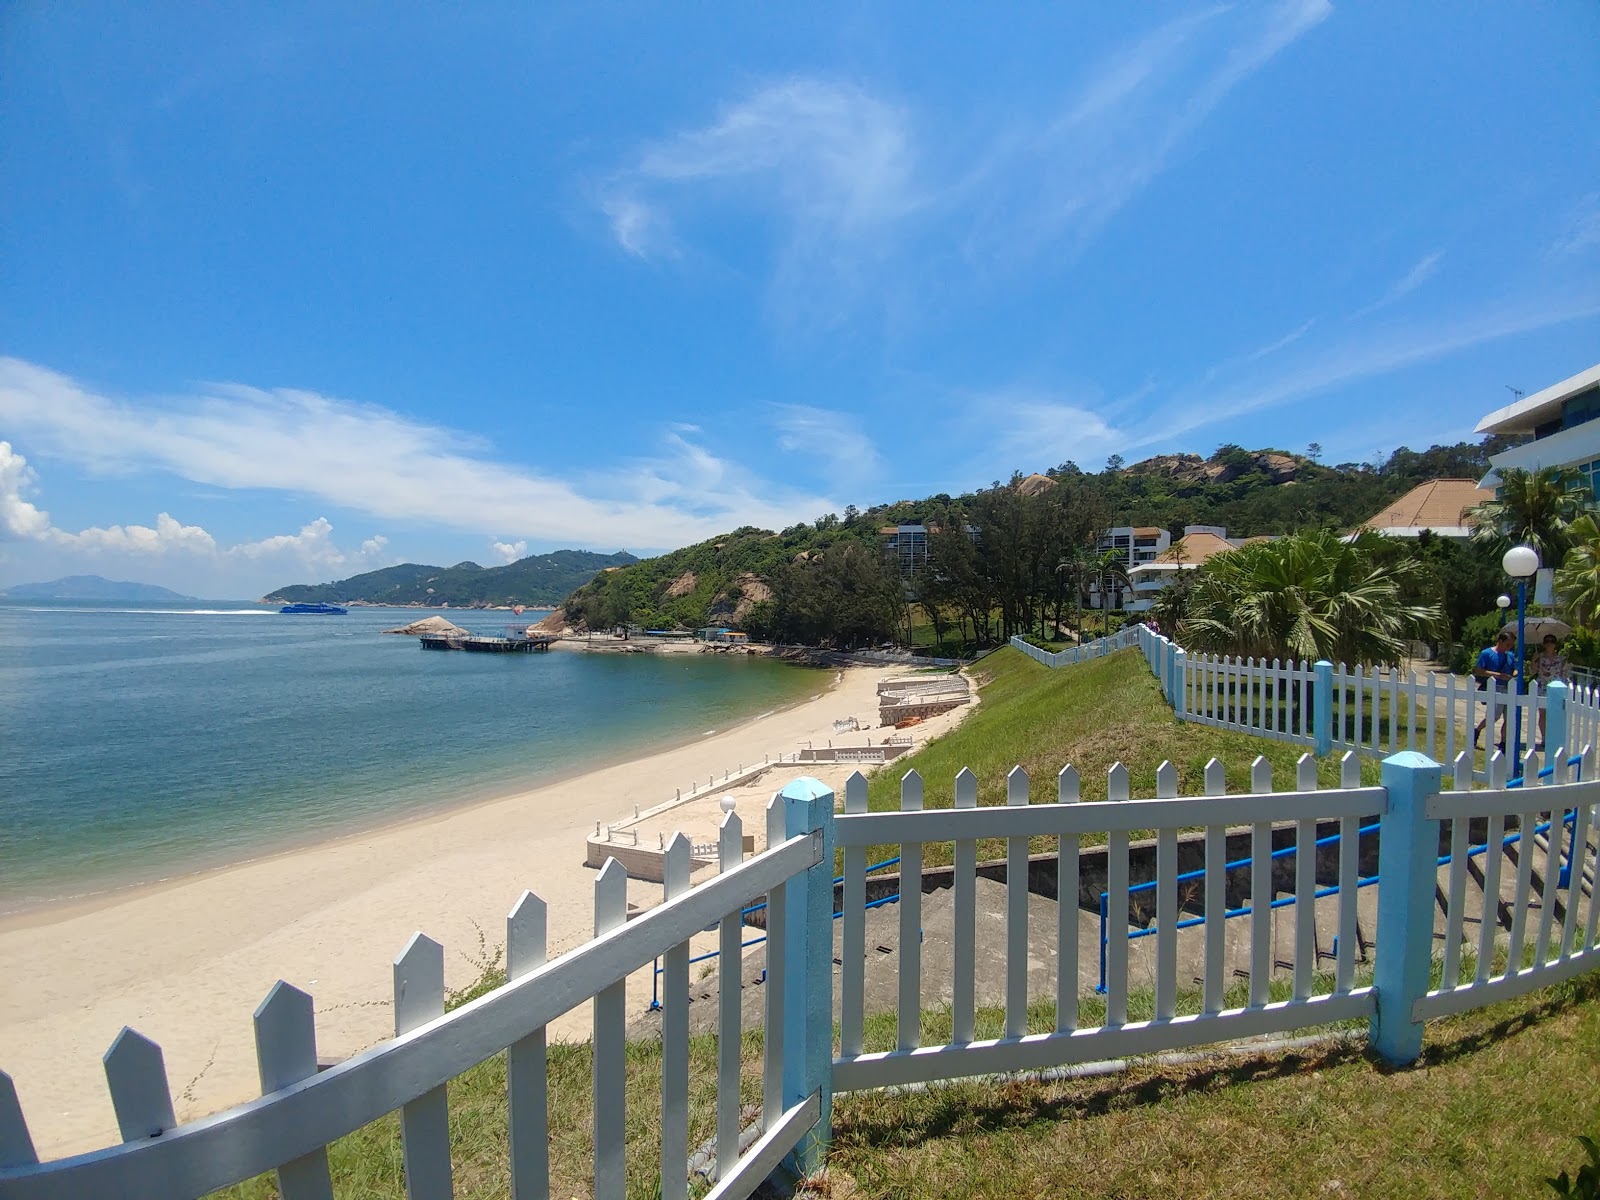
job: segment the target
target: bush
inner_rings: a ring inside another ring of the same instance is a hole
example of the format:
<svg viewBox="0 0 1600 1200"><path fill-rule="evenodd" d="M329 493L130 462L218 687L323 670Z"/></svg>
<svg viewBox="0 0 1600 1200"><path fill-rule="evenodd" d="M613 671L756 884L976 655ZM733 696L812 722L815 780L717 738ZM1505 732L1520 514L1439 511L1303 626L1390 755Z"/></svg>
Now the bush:
<svg viewBox="0 0 1600 1200"><path fill-rule="evenodd" d="M1566 641L1562 651L1571 664L1591 668L1600 667L1600 637L1594 631L1580 628L1573 631Z"/></svg>

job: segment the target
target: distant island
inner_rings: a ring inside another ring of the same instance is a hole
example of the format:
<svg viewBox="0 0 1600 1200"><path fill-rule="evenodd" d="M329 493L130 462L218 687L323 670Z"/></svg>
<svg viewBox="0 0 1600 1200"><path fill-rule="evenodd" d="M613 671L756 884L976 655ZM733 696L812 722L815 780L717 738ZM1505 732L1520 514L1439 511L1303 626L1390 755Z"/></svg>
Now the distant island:
<svg viewBox="0 0 1600 1200"><path fill-rule="evenodd" d="M263 603L348 602L390 606L441 607L554 606L600 572L638 562L636 556L623 552L608 555L576 550L563 550L528 557L504 566L486 568L469 561L446 567L407 563L328 583L286 585L263 597Z"/></svg>
<svg viewBox="0 0 1600 1200"><path fill-rule="evenodd" d="M135 582L110 580L94 575L76 575L48 582L15 585L0 591L0 598L16 599L169 602L192 602L196 599L159 586Z"/></svg>

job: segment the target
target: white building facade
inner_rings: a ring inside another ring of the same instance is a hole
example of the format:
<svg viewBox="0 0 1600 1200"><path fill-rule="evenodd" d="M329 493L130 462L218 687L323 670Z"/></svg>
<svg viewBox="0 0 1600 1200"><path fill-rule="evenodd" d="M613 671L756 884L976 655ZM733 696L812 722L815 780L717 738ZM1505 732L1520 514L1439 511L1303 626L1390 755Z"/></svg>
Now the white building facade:
<svg viewBox="0 0 1600 1200"><path fill-rule="evenodd" d="M1594 495L1600 495L1600 363L1569 378L1485 416L1475 430L1481 434L1532 435L1533 440L1490 457L1491 469L1479 486L1497 487L1502 469L1519 468L1531 471L1552 467L1570 467L1580 472Z"/></svg>

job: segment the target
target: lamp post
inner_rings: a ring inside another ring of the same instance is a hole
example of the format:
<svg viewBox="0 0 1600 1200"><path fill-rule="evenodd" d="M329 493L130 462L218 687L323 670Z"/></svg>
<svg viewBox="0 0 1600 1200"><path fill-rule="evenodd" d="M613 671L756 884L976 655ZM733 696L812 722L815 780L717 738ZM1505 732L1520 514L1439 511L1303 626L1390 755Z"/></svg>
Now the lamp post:
<svg viewBox="0 0 1600 1200"><path fill-rule="evenodd" d="M1507 575L1517 581L1518 611L1516 664L1517 695L1523 694L1523 671L1525 660L1525 617L1527 582L1539 570L1540 562L1537 552L1529 546L1517 545L1506 551L1502 559L1502 566ZM1513 740L1513 763L1517 777L1522 776L1521 730L1522 706L1517 704L1514 711Z"/></svg>

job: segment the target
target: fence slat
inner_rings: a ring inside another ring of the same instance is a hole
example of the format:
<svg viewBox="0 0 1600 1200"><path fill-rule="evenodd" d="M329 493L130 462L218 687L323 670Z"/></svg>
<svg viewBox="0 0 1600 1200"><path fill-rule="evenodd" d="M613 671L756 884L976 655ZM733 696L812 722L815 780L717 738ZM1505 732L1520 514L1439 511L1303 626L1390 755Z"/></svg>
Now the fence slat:
<svg viewBox="0 0 1600 1200"><path fill-rule="evenodd" d="M1007 932L1005 1037L1021 1037L1027 1032L1028 934L1028 839L1024 837L1007 838L1006 928ZM1029 802L1029 777L1019 765L1007 774L1007 806L1026 807Z"/></svg>
<svg viewBox="0 0 1600 1200"><path fill-rule="evenodd" d="M953 914L955 943L953 947L954 971L952 1002L952 1040L958 1044L973 1041L975 1022L975 918L976 842L972 839L959 839L954 846ZM964 768L954 779L954 806L958 809L977 808L977 777L970 769Z"/></svg>
<svg viewBox="0 0 1600 1200"><path fill-rule="evenodd" d="M1460 984L1459 963L1464 927L1467 868L1469 841L1469 818L1457 817L1451 821L1450 861L1448 873L1446 928L1441 979L1441 986L1452 989Z"/></svg>
<svg viewBox="0 0 1600 1200"><path fill-rule="evenodd" d="M841 988L841 1055L848 1058L860 1055L863 1047L865 937L865 881L866 847L849 846L844 849L844 871ZM847 779L845 787L845 814L866 813L868 788L866 778L857 770ZM905 877L902 863L901 880Z"/></svg>
<svg viewBox="0 0 1600 1200"><path fill-rule="evenodd" d="M593 1147L595 1200L623 1200L626 1192L625 1142L626 1122L625 978L600 990L593 999ZM627 924L627 873L619 861L608 857L595 880L594 932L597 937Z"/></svg>
<svg viewBox="0 0 1600 1200"><path fill-rule="evenodd" d="M547 1060L546 1030L542 1027L508 1047L507 1074L511 1184L514 1200L543 1200L549 1194ZM547 963L547 906L541 898L526 889L507 917L507 979L515 980Z"/></svg>
<svg viewBox="0 0 1600 1200"><path fill-rule="evenodd" d="M1517 869L1510 936L1508 948L1507 973L1514 974L1521 970L1528 907L1531 891L1531 870L1534 851L1532 832L1537 822L1537 811L1525 811L1518 816L1519 837L1516 843Z"/></svg>
<svg viewBox="0 0 1600 1200"><path fill-rule="evenodd" d="M1108 834L1106 854L1107 874L1107 973L1106 1026L1119 1026L1127 1023L1129 931L1129 837L1125 831L1113 831ZM1130 794L1129 773L1124 765L1117 761L1108 771L1108 801L1126 801Z"/></svg>
<svg viewBox="0 0 1600 1200"><path fill-rule="evenodd" d="M1178 907L1177 888L1177 829L1170 827L1157 829L1157 889L1156 920L1157 924L1156 1019L1161 1020L1171 1019L1176 1014L1177 929ZM1158 769L1156 779L1156 798L1175 798L1178 790L1177 770L1170 761L1164 761Z"/></svg>
<svg viewBox="0 0 1600 1200"><path fill-rule="evenodd" d="M403 1168L409 1200L448 1200L453 1194L446 1087L439 1085L401 1108ZM443 1015L445 1002L443 946L422 933L415 933L393 965L395 1035L407 1033Z"/></svg>
<svg viewBox="0 0 1600 1200"><path fill-rule="evenodd" d="M1306 999L1312 994L1313 976L1316 964L1316 820L1301 819L1296 822L1295 943L1293 984L1295 999ZM1297 764L1297 790L1303 792L1317 791L1317 765L1314 757L1308 753L1302 755Z"/></svg>
<svg viewBox="0 0 1600 1200"><path fill-rule="evenodd" d="M1075 1030L1078 1019L1078 950L1079 946L1078 923L1080 886L1080 835L1071 833L1059 835L1058 844L1057 881L1057 926L1058 968L1056 984L1056 1032ZM1080 780L1077 770L1069 764L1058 773L1058 804L1076 804L1080 796Z"/></svg>
<svg viewBox="0 0 1600 1200"><path fill-rule="evenodd" d="M1564 808L1554 804L1549 813L1549 827L1546 841L1544 877L1540 892L1540 916L1534 962L1536 966L1544 966L1547 962L1555 910L1558 902L1557 892L1566 829ZM1565 748L1560 748L1547 759L1552 763L1562 761L1554 755L1565 755Z"/></svg>
<svg viewBox="0 0 1600 1200"><path fill-rule="evenodd" d="M716 1159L719 1179L732 1171L739 1154L742 987L742 916L736 908L719 922L718 999ZM719 872L731 872L742 860L742 824L736 811L724 814L719 829Z"/></svg>
<svg viewBox="0 0 1600 1200"><path fill-rule="evenodd" d="M784 1038L786 974L788 890L786 883L771 888L767 894L767 916L765 952L766 972L764 987L764 1020L763 1128L770 1130L784 1109L782 1077ZM768 802L766 813L766 844L769 848L787 841L785 805L780 793L775 793Z"/></svg>
<svg viewBox="0 0 1600 1200"><path fill-rule="evenodd" d="M921 908L922 846L920 842L902 842L899 929L900 972L898 982L897 1027L897 1045L900 1050L914 1050L920 1041L921 985ZM902 777L901 811L920 811L923 806L923 782L919 773L912 769Z"/></svg>
<svg viewBox="0 0 1600 1200"><path fill-rule="evenodd" d="M1600 931L1600 855L1597 855L1594 863L1593 880L1590 897L1583 944L1585 950L1595 945L1597 935ZM1592 753L1586 764L1586 772L1594 769L1594 758ZM1590 825L1594 827L1596 819L1594 811L1595 805L1591 805ZM1589 779L1594 776L1586 775Z"/></svg>
<svg viewBox="0 0 1600 1200"><path fill-rule="evenodd" d="M0 1070L0 1167L33 1165L39 1161L11 1076Z"/></svg>
<svg viewBox="0 0 1600 1200"><path fill-rule="evenodd" d="M660 1184L662 1200L684 1200L688 1191L689 1155L689 1125L688 1102L689 1064L690 946L687 941L666 949L663 958L661 1052L661 1123ZM689 891L692 847L690 839L679 830L665 849L662 864L664 902L669 902Z"/></svg>
<svg viewBox="0 0 1600 1200"><path fill-rule="evenodd" d="M1251 846L1251 953L1250 1006L1257 1007L1268 1004L1272 956L1272 913L1270 905L1274 895L1272 876L1274 864L1271 858L1272 826L1267 822L1259 822L1252 825Z"/></svg>
<svg viewBox="0 0 1600 1200"><path fill-rule="evenodd" d="M1474 983L1481 984L1490 979L1497 930L1499 925L1501 871L1504 858L1505 816L1495 812L1488 818L1484 859L1483 908L1480 926Z"/></svg>
<svg viewBox="0 0 1600 1200"><path fill-rule="evenodd" d="M1224 1001L1226 961L1227 855L1225 826L1208 823L1205 832L1204 920L1205 952L1203 1011L1207 1013L1220 1012ZM1222 796L1226 793L1225 771L1222 764L1214 757L1207 762L1204 771L1204 790L1208 797Z"/></svg>
<svg viewBox="0 0 1600 1200"><path fill-rule="evenodd" d="M317 1061L313 1002L311 996L281 980L274 985L253 1016L261 1092L266 1095L317 1074ZM280 1165L277 1175L281 1200L332 1200L333 1192L325 1147Z"/></svg>
<svg viewBox="0 0 1600 1200"><path fill-rule="evenodd" d="M1564 957L1571 953L1577 928L1577 915L1582 897L1582 887L1586 869L1590 869L1588 858L1588 838L1591 804L1579 803L1576 807L1571 855L1568 866L1569 874L1566 909L1558 955ZM1591 888L1591 908L1594 902Z"/></svg>
<svg viewBox="0 0 1600 1200"><path fill-rule="evenodd" d="M125 1142L155 1137L176 1125L161 1048L157 1044L128 1027L123 1027L102 1059L121 1137Z"/></svg>

